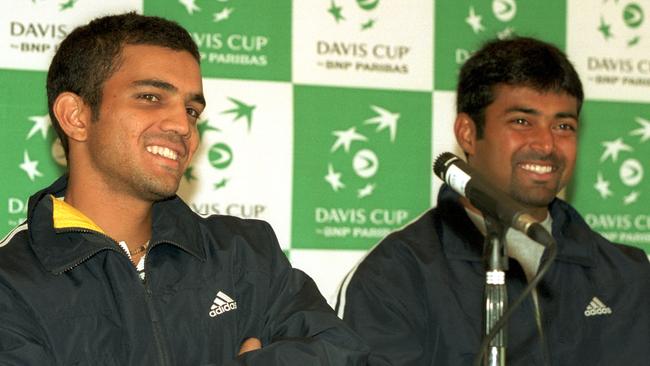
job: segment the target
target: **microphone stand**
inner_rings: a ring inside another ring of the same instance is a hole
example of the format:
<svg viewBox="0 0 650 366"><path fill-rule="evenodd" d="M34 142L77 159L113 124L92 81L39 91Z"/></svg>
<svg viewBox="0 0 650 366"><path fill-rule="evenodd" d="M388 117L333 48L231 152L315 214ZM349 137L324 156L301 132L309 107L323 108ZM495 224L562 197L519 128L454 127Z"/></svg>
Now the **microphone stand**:
<svg viewBox="0 0 650 366"><path fill-rule="evenodd" d="M495 325L503 315L507 304L507 292L505 280L505 271L508 270L508 260L505 242L505 235L507 228L502 225L500 221L488 215L485 215L486 233L485 239L484 252L486 264L485 311L485 332L484 336L487 336ZM483 366L505 366L507 337L506 339L506 328L504 325L498 332L494 338L489 342L487 353L484 358Z"/></svg>

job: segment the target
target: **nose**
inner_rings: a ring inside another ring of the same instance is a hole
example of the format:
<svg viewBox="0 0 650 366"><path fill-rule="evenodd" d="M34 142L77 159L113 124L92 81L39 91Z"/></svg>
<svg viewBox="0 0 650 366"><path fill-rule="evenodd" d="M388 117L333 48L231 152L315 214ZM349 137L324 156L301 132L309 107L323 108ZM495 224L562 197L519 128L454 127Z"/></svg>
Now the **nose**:
<svg viewBox="0 0 650 366"><path fill-rule="evenodd" d="M549 154L554 150L555 146L555 136L551 127L549 126L539 126L536 130L531 136L530 146L534 150L545 156Z"/></svg>
<svg viewBox="0 0 650 366"><path fill-rule="evenodd" d="M166 132L171 132L181 136L187 138L191 135L192 131L191 123L184 104L179 105L175 105L171 106L165 111L165 115L163 121L161 125L162 130Z"/></svg>

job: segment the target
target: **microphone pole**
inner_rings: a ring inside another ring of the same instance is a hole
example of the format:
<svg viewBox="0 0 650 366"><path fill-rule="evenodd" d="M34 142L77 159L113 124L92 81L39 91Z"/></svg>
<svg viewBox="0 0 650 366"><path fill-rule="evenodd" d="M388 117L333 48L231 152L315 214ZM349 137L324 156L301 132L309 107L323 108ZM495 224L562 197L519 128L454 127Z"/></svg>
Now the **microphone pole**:
<svg viewBox="0 0 650 366"><path fill-rule="evenodd" d="M506 198L481 182L478 177L470 177L469 166L453 154L449 153L442 153L436 160L434 164L434 172L444 181L461 194L469 199L483 214L486 226L486 235L484 241L484 257L486 268L485 288L484 297L485 302L484 317L484 338L489 335L499 320L503 317L507 304L507 291L505 279L505 272L508 268L508 260L505 242L505 236L508 226L515 226L522 231L527 233L531 225L527 223L522 224L521 220L522 216L527 219L528 214L511 211L515 204L505 205ZM487 350L483 359L483 366L506 366L506 350L507 340L505 327L500 327L494 337L489 341ZM481 198L479 202L474 200Z"/></svg>
<svg viewBox="0 0 650 366"><path fill-rule="evenodd" d="M484 248L486 271L485 304L485 334L474 363L475 366L505 366L506 340L505 327L513 312L534 289L549 269L557 255L557 243L548 231L531 216L522 206L500 190L495 188L478 172L454 154L446 152L437 157L433 167L434 173L457 192L465 197L484 214L487 232ZM505 243L505 233L509 226L520 231L533 240L545 246L548 253L546 260L541 263L536 274L517 298L508 306L505 279L508 261ZM548 364L550 358L544 353L545 364Z"/></svg>
<svg viewBox="0 0 650 366"><path fill-rule="evenodd" d="M507 291L505 279L505 272L508 268L508 261L505 243L505 234L507 229L499 221L488 215L485 215L485 222L487 231L484 242L484 256L486 264L485 303L485 331L484 336L488 336L495 325L503 316L507 303ZM505 366L506 362L506 349L507 341L505 328L501 327L493 338L489 341L488 349L483 360L483 366Z"/></svg>

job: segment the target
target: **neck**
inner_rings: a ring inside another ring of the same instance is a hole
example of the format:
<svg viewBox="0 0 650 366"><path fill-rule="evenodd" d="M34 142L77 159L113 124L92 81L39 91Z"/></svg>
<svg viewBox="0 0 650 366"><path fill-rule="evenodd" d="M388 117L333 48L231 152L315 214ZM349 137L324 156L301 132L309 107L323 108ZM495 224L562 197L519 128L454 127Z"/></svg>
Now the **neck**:
<svg viewBox="0 0 650 366"><path fill-rule="evenodd" d="M122 192L107 187L99 181L93 181L91 185L87 179L78 179L71 170L65 197L65 201L83 213L102 229L109 236L118 242L122 241L126 242L130 250L134 250L150 239L151 235L152 215L152 208L153 202L142 200Z"/></svg>

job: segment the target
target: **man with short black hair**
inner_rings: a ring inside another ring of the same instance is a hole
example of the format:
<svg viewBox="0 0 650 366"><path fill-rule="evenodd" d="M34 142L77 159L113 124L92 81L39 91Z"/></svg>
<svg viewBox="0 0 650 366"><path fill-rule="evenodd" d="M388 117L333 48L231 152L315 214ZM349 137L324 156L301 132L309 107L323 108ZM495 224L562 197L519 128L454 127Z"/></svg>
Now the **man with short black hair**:
<svg viewBox="0 0 650 366"><path fill-rule="evenodd" d="M358 337L335 315L309 277L289 264L270 226L266 222L216 215L200 218L176 194L181 179L199 143L197 121L205 106L197 47L187 31L172 21L130 13L99 18L71 32L62 42L52 62L47 79L48 102L51 119L66 152L69 173L29 199L28 219L0 242L0 365L223 365L227 364L264 365L364 365L368 351Z"/></svg>
<svg viewBox="0 0 650 366"><path fill-rule="evenodd" d="M535 290L514 313L506 327L508 365L649 365L650 361L650 268L646 255L639 249L611 243L589 228L580 215L567 203L556 196L572 177L576 160L580 111L583 100L582 85L575 70L564 54L553 45L530 38L489 41L462 66L457 89L457 115L454 126L455 136L471 167L520 204L552 234L558 245L558 256ZM439 193L437 206L404 228L389 235L371 251L344 281L337 304L338 313L371 345L370 365L469 365L475 360L484 332L484 312L485 264L483 258L485 223L483 214L465 198L444 184ZM506 235L509 269L506 273L508 300L515 301L549 256L544 246L509 228Z"/></svg>

